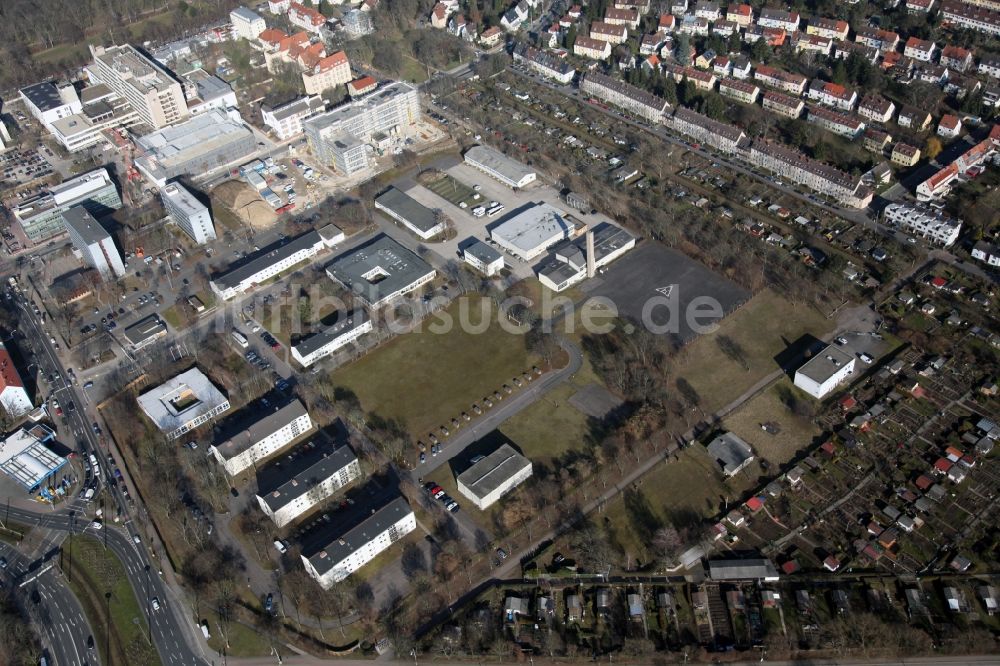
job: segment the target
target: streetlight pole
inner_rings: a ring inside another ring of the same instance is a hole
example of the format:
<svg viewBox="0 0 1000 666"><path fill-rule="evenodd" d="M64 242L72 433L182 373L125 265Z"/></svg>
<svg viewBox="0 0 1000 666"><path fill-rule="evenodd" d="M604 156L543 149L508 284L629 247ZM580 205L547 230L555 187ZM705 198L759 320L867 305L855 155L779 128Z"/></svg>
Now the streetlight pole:
<svg viewBox="0 0 1000 666"><path fill-rule="evenodd" d="M105 655L109 662L111 661L110 650L110 624L111 620L110 615L110 601L112 593L109 591L105 593L106 603L106 650Z"/></svg>
<svg viewBox="0 0 1000 666"><path fill-rule="evenodd" d="M146 575L146 605L147 615L148 635L148 639L151 645L152 644L151 629L151 621L150 598L149 594L150 576L149 574L151 565L147 564L144 567Z"/></svg>

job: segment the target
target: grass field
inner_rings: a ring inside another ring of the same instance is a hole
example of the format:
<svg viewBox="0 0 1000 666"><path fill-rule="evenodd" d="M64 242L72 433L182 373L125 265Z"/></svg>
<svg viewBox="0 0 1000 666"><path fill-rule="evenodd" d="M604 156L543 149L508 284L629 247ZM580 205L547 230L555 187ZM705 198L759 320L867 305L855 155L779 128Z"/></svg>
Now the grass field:
<svg viewBox="0 0 1000 666"><path fill-rule="evenodd" d="M398 336L367 356L333 373L327 380L335 386L348 388L357 395L364 409L383 418L398 420L416 439L425 438L430 431L469 410L470 405L510 381L514 375L529 370L536 361L527 352L523 337L508 333L499 326L493 310L488 327L480 334L463 331L458 318L459 305L458 301L445 311L455 322L448 332L432 333L433 324L418 331ZM471 324L479 324L479 297L471 295L468 299Z"/></svg>
<svg viewBox="0 0 1000 666"><path fill-rule="evenodd" d="M793 303L768 290L758 294L737 311L725 319L715 333L701 336L685 347L674 365L673 377L686 379L701 396L701 409L707 413L714 412L739 396L767 374L780 368L773 358L803 335L808 334L818 337L833 328L833 324L821 314L807 305ZM718 342L721 336L727 336L741 347L749 370L740 362L732 359L722 352Z"/></svg>
<svg viewBox="0 0 1000 666"><path fill-rule="evenodd" d="M210 609L201 619L209 622L210 638L207 643L211 649L220 653L225 646L227 657L252 657L267 656L271 654L271 644L267 637L256 629L235 621L230 622L226 631L228 639L228 647L222 631L218 613Z"/></svg>
<svg viewBox="0 0 1000 666"><path fill-rule="evenodd" d="M734 432L753 447L758 456L780 465L791 459L798 450L808 447L814 438L821 434L821 430L810 421L789 411L782 402L780 396L781 390L793 390L793 384L786 377L748 402L723 420L723 427ZM780 432L773 435L762 430L760 425L765 422L776 422L780 428Z"/></svg>
<svg viewBox="0 0 1000 666"><path fill-rule="evenodd" d="M463 202L470 209L476 205L483 204L484 200L473 188L459 181L450 175L442 172L438 178L423 185L428 189L456 206L460 207Z"/></svg>
<svg viewBox="0 0 1000 666"><path fill-rule="evenodd" d="M111 592L110 606L111 630L109 656L105 639L96 641L104 664L124 666L134 664L154 665L160 663L156 648L149 643L147 636L146 609L139 602L129 582L122 562L96 539L88 535L69 537L63 546L64 558L62 566L72 589L93 628L106 627L108 605L104 594Z"/></svg>

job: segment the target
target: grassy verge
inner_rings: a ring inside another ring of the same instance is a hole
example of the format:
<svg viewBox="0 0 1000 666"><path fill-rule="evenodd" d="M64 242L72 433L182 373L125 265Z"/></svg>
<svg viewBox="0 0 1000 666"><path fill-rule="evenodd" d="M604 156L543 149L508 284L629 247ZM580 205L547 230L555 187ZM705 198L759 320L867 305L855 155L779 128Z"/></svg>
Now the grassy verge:
<svg viewBox="0 0 1000 666"><path fill-rule="evenodd" d="M220 618L217 612L209 611L200 619L208 621L210 636L208 643L210 648L220 654L225 650L227 657L252 657L267 656L271 654L271 642L258 630L236 621L229 622L224 637Z"/></svg>
<svg viewBox="0 0 1000 666"><path fill-rule="evenodd" d="M15 545L21 542L28 534L32 527L9 521L5 521L0 528L0 541Z"/></svg>
<svg viewBox="0 0 1000 666"><path fill-rule="evenodd" d="M95 641L101 653L101 662L110 665L142 664L151 666L161 663L156 649L147 639L146 609L139 603L129 582L122 562L96 539L87 535L69 537L64 544L62 568L67 574L70 586L80 603L95 634ZM110 618L110 640L106 639L101 630L108 626ZM110 604L105 596L107 592L111 593Z"/></svg>
<svg viewBox="0 0 1000 666"><path fill-rule="evenodd" d="M782 401L780 395L782 391L793 391L792 382L784 378L775 385L753 398L724 420L723 427L734 432L750 444L759 456L779 465L791 459L798 450L806 448L821 431L808 419L791 412ZM776 434L770 434L762 430L760 426L766 422L772 422L777 424L781 431Z"/></svg>

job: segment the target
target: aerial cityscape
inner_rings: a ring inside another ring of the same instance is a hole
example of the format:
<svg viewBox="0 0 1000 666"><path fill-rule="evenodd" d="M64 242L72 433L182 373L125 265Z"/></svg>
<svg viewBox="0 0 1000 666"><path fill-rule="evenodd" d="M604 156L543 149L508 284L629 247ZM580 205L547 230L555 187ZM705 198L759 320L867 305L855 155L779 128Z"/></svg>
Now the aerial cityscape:
<svg viewBox="0 0 1000 666"><path fill-rule="evenodd" d="M3 1L0 23L0 665L179 666L348 663L627 663L988 664L1000 659L1000 352L1000 0L589 0L106 0Z"/></svg>

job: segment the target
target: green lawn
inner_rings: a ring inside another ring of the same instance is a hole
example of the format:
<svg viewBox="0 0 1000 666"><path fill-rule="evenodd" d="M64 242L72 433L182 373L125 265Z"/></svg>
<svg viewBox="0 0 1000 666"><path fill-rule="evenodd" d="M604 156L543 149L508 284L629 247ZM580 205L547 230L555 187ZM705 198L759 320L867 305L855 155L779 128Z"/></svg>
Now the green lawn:
<svg viewBox="0 0 1000 666"><path fill-rule="evenodd" d="M819 337L833 328L833 323L809 305L793 303L768 290L758 294L736 312L723 320L718 330L713 334L701 336L682 351L674 365L672 375L676 378L685 378L701 396L701 409L707 413L714 412L738 397L763 377L780 368L773 358L804 334ZM742 364L724 354L718 344L719 336L728 336L742 348L749 370Z"/></svg>
<svg viewBox="0 0 1000 666"><path fill-rule="evenodd" d="M471 187L463 183L446 173L441 173L437 179L427 183L425 187L454 205L459 206L464 202L468 208L483 204L485 199Z"/></svg>
<svg viewBox="0 0 1000 666"><path fill-rule="evenodd" d="M403 55L402 64L399 78L408 81L415 83L421 83L427 80L428 77L426 68L422 64L412 57Z"/></svg>
<svg viewBox="0 0 1000 666"><path fill-rule="evenodd" d="M808 418L804 418L790 411L782 402L780 396L782 390L793 391L793 386L790 380L783 378L776 384L746 403L723 420L723 427L734 432L751 445L759 456L779 465L791 459L797 450L805 448L822 432ZM762 430L760 425L766 422L774 422L780 427L780 433L770 434ZM799 394L801 400L808 402L810 399Z"/></svg>
<svg viewBox="0 0 1000 666"><path fill-rule="evenodd" d="M231 621L226 629L227 644L222 631L218 613L212 610L204 614L201 620L208 620L210 636L208 644L211 649L219 653L225 648L227 657L252 657L267 656L271 654L271 643L260 631L236 621Z"/></svg>
<svg viewBox="0 0 1000 666"><path fill-rule="evenodd" d="M105 640L95 640L104 664L124 666L134 664L154 665L161 663L156 649L147 639L146 607L140 604L129 582L122 562L96 538L86 535L68 537L63 546L64 557L61 566L93 629L106 627L109 607L111 621L110 658ZM111 592L110 607L104 595Z"/></svg>
<svg viewBox="0 0 1000 666"><path fill-rule="evenodd" d="M471 404L498 390L515 376L530 369L536 361L527 352L523 337L506 332L498 325L494 309L486 330L480 333L465 332L459 324L460 299L445 311L455 322L447 332L438 332L440 319L433 316L420 330L398 336L367 356L335 372L326 380L335 386L348 388L357 395L364 409L383 418L397 420L417 439L426 438L430 431L469 410ZM481 322L479 311L481 297L470 296L464 299L468 304L469 320L474 326Z"/></svg>

